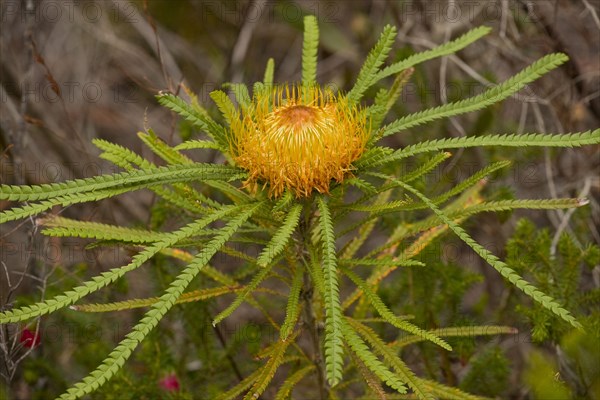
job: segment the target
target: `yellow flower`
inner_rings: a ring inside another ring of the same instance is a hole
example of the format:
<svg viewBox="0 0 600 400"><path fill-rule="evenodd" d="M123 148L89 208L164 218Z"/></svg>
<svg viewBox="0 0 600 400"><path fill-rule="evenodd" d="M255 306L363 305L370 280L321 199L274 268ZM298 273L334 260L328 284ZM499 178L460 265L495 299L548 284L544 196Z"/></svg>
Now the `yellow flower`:
<svg viewBox="0 0 600 400"><path fill-rule="evenodd" d="M321 193L328 193L332 180L342 182L346 177L351 176L352 163L363 154L370 132L370 127L365 111L354 105L350 105L343 95L334 95L331 91L323 90L316 86L309 87L297 86L280 86L258 92L240 118L236 118L231 125L231 152L236 163L250 173L245 185L256 190L259 184L269 188L269 196L278 197L287 189L299 197L308 197L315 190Z"/></svg>

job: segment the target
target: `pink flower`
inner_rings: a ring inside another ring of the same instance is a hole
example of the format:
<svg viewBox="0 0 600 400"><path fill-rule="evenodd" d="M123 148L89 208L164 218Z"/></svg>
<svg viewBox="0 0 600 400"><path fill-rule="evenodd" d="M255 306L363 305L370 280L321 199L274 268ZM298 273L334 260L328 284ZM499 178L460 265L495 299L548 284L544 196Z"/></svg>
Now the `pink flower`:
<svg viewBox="0 0 600 400"><path fill-rule="evenodd" d="M180 389L180 385L177 376L173 373L164 377L159 381L159 385L163 390L168 391L177 391Z"/></svg>
<svg viewBox="0 0 600 400"><path fill-rule="evenodd" d="M24 328L21 333L20 339L20 343L22 343L24 347L30 348L34 348L40 344L41 340L39 333L37 335L33 332L27 328Z"/></svg>

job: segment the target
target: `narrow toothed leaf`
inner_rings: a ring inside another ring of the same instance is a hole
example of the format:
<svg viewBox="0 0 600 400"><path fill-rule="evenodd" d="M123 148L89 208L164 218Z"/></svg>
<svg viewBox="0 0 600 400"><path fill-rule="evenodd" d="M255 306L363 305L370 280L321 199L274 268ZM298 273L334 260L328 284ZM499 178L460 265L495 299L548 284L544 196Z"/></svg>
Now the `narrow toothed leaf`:
<svg viewBox="0 0 600 400"><path fill-rule="evenodd" d="M447 350L451 351L452 349L450 345L440 338L393 314L377 294L372 291L364 281L351 271L345 268L341 269L363 292L368 300L378 312L380 316L386 320L387 322L400 329L422 337L434 343Z"/></svg>
<svg viewBox="0 0 600 400"><path fill-rule="evenodd" d="M274 75L275 63L273 58L269 58L266 66L263 80L263 84L268 87L273 85L274 77Z"/></svg>
<svg viewBox="0 0 600 400"><path fill-rule="evenodd" d="M233 121L238 118L238 113L234 105L226 93L220 90L215 90L209 94L221 112L228 125L231 126Z"/></svg>
<svg viewBox="0 0 600 400"><path fill-rule="evenodd" d="M216 316L212 322L214 327L224 319L231 315L248 297L251 293L255 291L258 286L268 276L271 271L273 265L268 265L267 267L261 268L251 281L243 290L239 292L234 301L224 310Z"/></svg>
<svg viewBox="0 0 600 400"><path fill-rule="evenodd" d="M507 334L517 334L518 330L512 327L504 326L491 326L473 326L453 327L449 327L430 330L431 333L440 337L470 337L483 336ZM416 335L405 337L389 344L392 348L399 348L426 340L422 337Z"/></svg>
<svg viewBox="0 0 600 400"><path fill-rule="evenodd" d="M275 397L275 400L286 400L290 398L290 395L293 388L296 385L309 373L315 369L315 365L309 365L296 371L287 378L281 386Z"/></svg>
<svg viewBox="0 0 600 400"><path fill-rule="evenodd" d="M406 70L416 65L428 60L443 56L453 54L491 32L491 28L483 26L474 29L468 32L456 39L452 41L426 51L414 54L406 59L395 63L385 68L374 77L373 83L386 77L391 76Z"/></svg>
<svg viewBox="0 0 600 400"><path fill-rule="evenodd" d="M530 146L541 147L576 147L594 144L600 144L600 128L592 131L564 134L544 134L534 133L517 135L517 134L486 135L480 136L452 138L426 141L407 146L392 153L384 154L379 154L363 161L359 160L358 164L361 168L376 169L380 169L382 165L398 161L404 158L412 156L417 154L454 148L462 148L491 146L510 147L526 147Z"/></svg>
<svg viewBox="0 0 600 400"><path fill-rule="evenodd" d="M572 325L575 328L582 329L581 324L565 309L555 300L551 297L547 295L525 280L498 258L470 237L468 233L441 210L428 198L419 191L411 186L402 182L398 182L404 189L413 194L425 203L441 220L445 224L466 244L472 249L483 259L493 267L505 278L542 306ZM390 180L390 177L385 178Z"/></svg>
<svg viewBox="0 0 600 400"><path fill-rule="evenodd" d="M251 103L250 95L248 89L246 85L242 83L227 83L223 85L223 87L231 89L238 104L243 111L247 110Z"/></svg>
<svg viewBox="0 0 600 400"><path fill-rule="evenodd" d="M36 221L37 224L44 227L42 233L49 236L60 237L76 237L110 241L115 241L129 243L153 243L165 238L166 233L141 229L137 229L99 223L94 222L80 221L57 216L50 216Z"/></svg>
<svg viewBox="0 0 600 400"><path fill-rule="evenodd" d="M396 28L386 24L378 41L374 47L370 52L360 71L355 84L348 94L348 99L354 103L360 101L365 91L371 86L380 67L387 57L390 51L397 32Z"/></svg>
<svg viewBox="0 0 600 400"><path fill-rule="evenodd" d="M197 149L219 149L219 145L213 141L205 140L189 140L178 145L173 148L178 151L184 150Z"/></svg>
<svg viewBox="0 0 600 400"><path fill-rule="evenodd" d="M283 250L297 227L302 210L302 206L298 204L292 207L288 212L283 224L277 231L269 243L261 253L257 260L257 264L262 267L265 267L271 263L273 259L279 255Z"/></svg>
<svg viewBox="0 0 600 400"><path fill-rule="evenodd" d="M424 385L421 380L417 378L407 365L398 357L395 351L391 348L376 334L374 330L355 320L347 317L346 320L356 331L360 335L372 346L376 353L382 356L388 365L390 365L399 375L404 382L412 389L419 399L434 400L433 393Z"/></svg>
<svg viewBox="0 0 600 400"><path fill-rule="evenodd" d="M339 296L339 289L335 240L333 224L331 218L329 207L323 197L319 196L317 199L318 208L320 213L319 222L323 255L322 260L323 275L324 279L323 285L325 300L326 319L325 330L325 357L327 378L331 386L335 386L342 379L343 355L343 348L341 327L342 321L342 314Z"/></svg>
<svg viewBox="0 0 600 400"><path fill-rule="evenodd" d="M161 240L148 247L140 253L134 256L132 261L128 265L121 267L112 269L97 276L75 288L56 297L33 305L0 313L0 323L17 322L29 319L52 312L56 310L70 305L87 295L100 289L115 281L127 273L138 268L152 257L162 250L172 246L183 239L193 236L196 232L202 229L211 223L221 218L234 211L234 208L228 207L192 223L174 232L167 235Z"/></svg>
<svg viewBox="0 0 600 400"><path fill-rule="evenodd" d="M112 189L116 191L126 188L130 191L138 190L146 187L185 181L222 180L235 179L245 174L242 170L232 167L212 164L194 163L190 165L173 165L143 169L138 169L130 171L107 175L102 175L90 178L72 180L61 183L57 183L28 186L0 185L0 199L15 201L38 201L76 194L79 195L91 192L105 191Z"/></svg>
<svg viewBox="0 0 600 400"><path fill-rule="evenodd" d="M170 93L160 93L157 97L159 103L175 112L205 132L214 140L218 143L222 151L226 151L229 149L229 145L225 128L221 125L215 122L208 114L208 112L193 102L195 104L188 104L182 99Z"/></svg>
<svg viewBox="0 0 600 400"><path fill-rule="evenodd" d="M278 341L274 347L266 364L260 369L260 373L256 379L254 385L244 398L244 400L249 400L258 399L265 390L273 378L278 368L284 360L284 356L287 349L292 342L293 341Z"/></svg>
<svg viewBox="0 0 600 400"><path fill-rule="evenodd" d="M490 105L498 103L503 100L514 94L536 79L567 61L569 57L560 53L548 55L535 62L522 71L501 84L494 87L477 96L453 103L444 104L444 105L405 116L394 122L382 128L384 137L409 128L438 119L451 117L482 109Z"/></svg>
<svg viewBox="0 0 600 400"><path fill-rule="evenodd" d="M302 81L303 85L310 86L316 84L317 68L317 57L319 37L319 30L317 20L314 16L309 15L309 16L304 17L304 38L302 56Z"/></svg>
<svg viewBox="0 0 600 400"><path fill-rule="evenodd" d="M290 289L286 311L286 316L280 330L280 336L281 340L286 340L293 331L298 319L301 308L300 301L300 294L302 289L304 274L304 268L302 264L299 264L296 268Z"/></svg>
<svg viewBox="0 0 600 400"><path fill-rule="evenodd" d="M160 138L156 134L152 129L148 128L146 133L138 132L138 137L158 156L169 164L183 164L190 165L194 163L191 159L175 150L174 148L168 145Z"/></svg>
<svg viewBox="0 0 600 400"><path fill-rule="evenodd" d="M400 393L406 393L406 387L403 382L382 363L378 359L370 350L360 337L344 318L341 325L345 341L357 356L375 375L389 386Z"/></svg>
<svg viewBox="0 0 600 400"><path fill-rule="evenodd" d="M137 346L156 326L162 318L172 307L181 296L192 280L229 239L258 208L262 204L257 204L243 207L243 212L237 207L239 214L235 217L221 230L219 235L214 238L195 256L193 260L175 279L160 298L131 331L117 346L96 370L92 372L80 382L76 384L61 396L60 400L75 399L85 396L100 387L116 374L131 355Z"/></svg>
<svg viewBox="0 0 600 400"><path fill-rule="evenodd" d="M73 305L69 307L70 309L83 312L107 312L118 311L137 308L148 307L159 301L160 297L151 297L153 298L135 299L111 303L97 304L89 304ZM241 287L223 286L223 287L212 288L192 291L184 293L176 302L178 304L205 300L231 293L239 292L245 288Z"/></svg>

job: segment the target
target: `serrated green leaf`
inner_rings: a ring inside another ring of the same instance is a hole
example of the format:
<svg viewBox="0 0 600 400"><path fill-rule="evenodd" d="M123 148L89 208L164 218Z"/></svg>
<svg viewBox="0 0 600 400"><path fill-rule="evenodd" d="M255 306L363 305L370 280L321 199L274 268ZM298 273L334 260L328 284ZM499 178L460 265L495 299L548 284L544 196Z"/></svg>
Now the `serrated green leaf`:
<svg viewBox="0 0 600 400"><path fill-rule="evenodd" d="M567 61L569 57L560 53L548 55L530 65L522 71L501 84L490 89L479 95L453 103L450 103L403 117L396 121L382 128L382 135L383 137L441 118L455 116L482 109L490 105L498 103L520 90L528 84Z"/></svg>
<svg viewBox="0 0 600 400"><path fill-rule="evenodd" d="M309 15L304 17L304 38L302 56L302 83L306 86L311 86L316 83L317 69L317 59L319 36L319 30L317 20L315 16Z"/></svg>
<svg viewBox="0 0 600 400"><path fill-rule="evenodd" d="M424 195L410 185L399 182L405 190L412 193L428 205L431 210L466 244L470 247L483 259L493 267L504 277L538 303L576 328L582 329L581 324L565 309L552 298L539 290L534 286L523 279L514 271L490 252L470 237L467 232L452 220L429 199Z"/></svg>
<svg viewBox="0 0 600 400"><path fill-rule="evenodd" d="M208 134L215 142L219 144L221 151L227 151L229 148L226 131L224 127L214 121L205 110L198 106L196 102L190 105L180 98L170 93L163 92L156 96L160 104L172 110Z"/></svg>
<svg viewBox="0 0 600 400"><path fill-rule="evenodd" d="M298 319L301 307L300 302L300 295L303 283L304 273L304 268L302 264L298 264L296 268L290 289L290 291L286 308L286 316L280 330L280 336L281 340L286 340L293 331L294 328Z"/></svg>
<svg viewBox="0 0 600 400"><path fill-rule="evenodd" d="M392 153L387 155L382 154L376 158L358 164L362 168L379 168L383 165L400 160L407 157L426 152L436 151L453 148L461 148L491 146L520 147L536 146L537 147L576 147L594 144L600 144L600 129L583 132L563 134L544 134L534 133L518 135L514 134L488 135L483 136L451 138L427 141L407 146Z"/></svg>
<svg viewBox="0 0 600 400"><path fill-rule="evenodd" d="M365 92L372 84L379 69L389 54L397 32L396 28L390 25L386 25L383 30L378 41L367 57L357 77L356 83L347 95L350 104L359 102Z"/></svg>
<svg viewBox="0 0 600 400"><path fill-rule="evenodd" d="M317 203L320 214L319 225L321 232L321 241L323 256L322 264L324 278L323 285L326 315L325 334L325 357L327 378L331 386L335 386L342 379L343 353L343 348L341 328L342 316L339 295L339 288L337 272L337 262L334 231L329 208L322 196L317 197Z"/></svg>
<svg viewBox="0 0 600 400"><path fill-rule="evenodd" d="M382 317L389 323L398 328L413 334L420 336L445 349L451 351L452 349L449 344L440 338L407 321L400 318L393 314L377 294L372 291L363 280L351 271L343 267L342 270L362 291L368 300Z"/></svg>
<svg viewBox="0 0 600 400"><path fill-rule="evenodd" d="M384 365L377 358L371 351L344 318L341 325L343 335L346 342L352 350L365 365L380 379L386 383L386 384L400 393L406 393L406 388L402 381Z"/></svg>
<svg viewBox="0 0 600 400"><path fill-rule="evenodd" d="M0 313L0 323L18 322L49 313L74 303L78 300L90 293L94 292L108 285L132 270L136 269L160 251L172 246L176 243L183 239L194 235L197 231L202 229L209 224L226 215L234 211L234 208L227 207L208 216L202 219L189 224L182 228L165 236L163 240L155 243L133 257L132 261L128 265L121 267L112 269L97 276L75 288L56 297L33 305Z"/></svg>
<svg viewBox="0 0 600 400"><path fill-rule="evenodd" d="M263 80L263 84L268 87L272 86L274 81L274 73L275 63L273 58L269 58L266 66Z"/></svg>
<svg viewBox="0 0 600 400"><path fill-rule="evenodd" d="M349 325L371 345L373 349L383 357L387 364L391 366L400 376L402 381L406 383L412 389L419 399L433 400L435 399L432 393L415 375L410 369L384 341L370 328L355 320L350 318L345 318Z"/></svg>
<svg viewBox="0 0 600 400"><path fill-rule="evenodd" d="M395 75L425 61L442 56L453 54L491 32L491 28L483 26L481 26L469 31L455 40L436 47L430 50L414 54L406 59L395 63L385 68L376 75L373 81L373 83L389 76Z"/></svg>
<svg viewBox="0 0 600 400"><path fill-rule="evenodd" d="M60 397L61 400L76 399L84 396L95 390L102 385L116 373L118 372L137 346L151 331L174 304L191 282L191 281L227 241L241 226L262 203L259 203L248 207L224 227L218 236L213 239L208 245L202 248L200 252L194 259L175 279L169 286L158 302L154 303L152 307L125 338L118 345L95 371L91 373L80 382L76 384Z"/></svg>

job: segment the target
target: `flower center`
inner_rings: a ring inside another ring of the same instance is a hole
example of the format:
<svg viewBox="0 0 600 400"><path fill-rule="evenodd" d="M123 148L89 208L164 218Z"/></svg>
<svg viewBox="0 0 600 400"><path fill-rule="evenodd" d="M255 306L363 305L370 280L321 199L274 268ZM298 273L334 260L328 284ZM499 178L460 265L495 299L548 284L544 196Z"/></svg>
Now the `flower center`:
<svg viewBox="0 0 600 400"><path fill-rule="evenodd" d="M335 130L335 109L330 105L326 105L321 107L293 104L288 104L277 108L265 116L261 129L266 140L276 143L290 151L290 155L306 156L297 148L301 146L307 146L312 147L314 151L316 142L322 142L324 137L331 136L332 131Z"/></svg>
<svg viewBox="0 0 600 400"><path fill-rule="evenodd" d="M293 105L286 109L280 111L280 115L281 121L283 125L287 125L294 129L296 129L304 124L313 124L317 116L317 109L314 107L302 105Z"/></svg>

